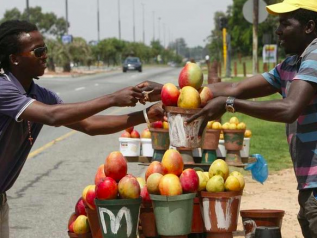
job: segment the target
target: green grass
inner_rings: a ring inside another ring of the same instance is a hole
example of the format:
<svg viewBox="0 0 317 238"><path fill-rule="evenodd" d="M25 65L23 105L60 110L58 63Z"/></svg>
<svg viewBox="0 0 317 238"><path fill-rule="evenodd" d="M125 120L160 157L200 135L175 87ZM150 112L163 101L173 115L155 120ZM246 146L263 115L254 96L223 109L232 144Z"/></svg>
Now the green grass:
<svg viewBox="0 0 317 238"><path fill-rule="evenodd" d="M260 154L266 159L270 171L277 171L283 169L292 167L292 164L288 148L285 131L285 124L283 123L270 122L255 118L249 116L241 113L225 113L222 119L222 124L227 121L233 116L236 116L239 120L246 123L248 129L252 130L252 136L250 142L250 154ZM255 100L269 100L280 99L280 94L275 94L270 96L261 98ZM238 81L242 79L238 77L231 80Z"/></svg>

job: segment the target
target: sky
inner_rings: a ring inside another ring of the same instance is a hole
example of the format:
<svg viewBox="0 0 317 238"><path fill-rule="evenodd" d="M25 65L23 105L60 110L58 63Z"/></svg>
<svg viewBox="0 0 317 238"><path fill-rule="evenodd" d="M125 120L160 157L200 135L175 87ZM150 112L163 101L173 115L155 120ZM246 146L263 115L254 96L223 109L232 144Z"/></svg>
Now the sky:
<svg viewBox="0 0 317 238"><path fill-rule="evenodd" d="M98 1L99 1L100 40L112 37L119 38L118 15L118 5L120 5L121 40L133 41L133 27L135 30L135 41L139 42L143 42L143 31L145 36L145 44L149 45L153 38L160 41L163 46L167 46L169 42L173 41L178 38L184 38L188 47L203 46L207 43L206 39L214 27L214 12L219 11L226 12L227 6L232 4L232 0L72 0L68 0L68 21L70 22L69 33L76 37L83 37L87 42L98 39L97 18ZM29 0L29 7L41 6L43 13L50 12L54 12L57 16L66 18L66 0L33 0ZM5 11L15 7L22 11L26 8L26 0L0 0L1 4L0 13L0 18L3 18Z"/></svg>

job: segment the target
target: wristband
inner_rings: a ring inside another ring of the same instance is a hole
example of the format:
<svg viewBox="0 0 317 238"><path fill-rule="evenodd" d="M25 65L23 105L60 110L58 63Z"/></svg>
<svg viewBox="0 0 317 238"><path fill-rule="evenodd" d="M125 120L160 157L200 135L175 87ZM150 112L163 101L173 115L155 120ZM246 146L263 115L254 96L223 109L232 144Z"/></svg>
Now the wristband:
<svg viewBox="0 0 317 238"><path fill-rule="evenodd" d="M150 122L147 115L146 109L143 109L143 112L144 118L148 126L149 128L150 126Z"/></svg>

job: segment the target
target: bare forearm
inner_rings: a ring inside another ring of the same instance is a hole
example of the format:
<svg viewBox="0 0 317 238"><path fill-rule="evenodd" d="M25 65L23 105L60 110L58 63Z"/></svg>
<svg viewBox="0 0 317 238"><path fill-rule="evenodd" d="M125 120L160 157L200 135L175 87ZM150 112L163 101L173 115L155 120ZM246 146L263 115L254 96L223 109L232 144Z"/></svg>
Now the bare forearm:
<svg viewBox="0 0 317 238"><path fill-rule="evenodd" d="M73 129L78 130L90 135L99 135L115 133L119 131L123 130L129 127L137 125L145 122L145 120L142 111L132 113L123 115L99 115L93 116L73 125L69 125L67 126Z"/></svg>

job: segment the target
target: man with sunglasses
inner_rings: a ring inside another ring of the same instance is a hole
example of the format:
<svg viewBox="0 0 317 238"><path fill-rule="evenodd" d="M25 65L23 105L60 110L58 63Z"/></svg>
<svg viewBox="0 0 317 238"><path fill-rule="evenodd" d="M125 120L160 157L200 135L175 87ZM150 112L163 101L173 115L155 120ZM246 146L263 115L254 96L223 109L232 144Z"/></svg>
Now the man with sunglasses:
<svg viewBox="0 0 317 238"><path fill-rule="evenodd" d="M100 97L86 102L66 104L54 93L35 84L33 79L43 75L46 67L47 49L42 36L34 24L24 21L13 20L5 22L0 25L0 70L4 71L0 76L0 238L9 238L8 207L6 193L13 185L16 180L37 137L41 130L43 125L58 126L63 125L90 135L106 134L113 133L138 124L144 123L148 114L149 119L153 121L162 119L163 113L161 105L154 105L145 110L124 115L110 116L94 115L112 106L135 106L137 102L145 100L142 85L135 87L128 87L111 94Z"/></svg>

